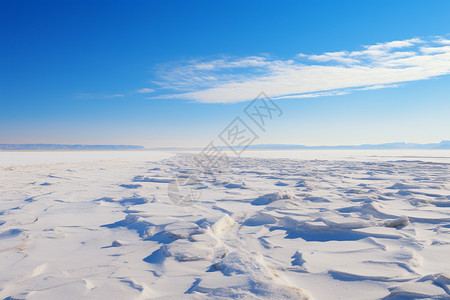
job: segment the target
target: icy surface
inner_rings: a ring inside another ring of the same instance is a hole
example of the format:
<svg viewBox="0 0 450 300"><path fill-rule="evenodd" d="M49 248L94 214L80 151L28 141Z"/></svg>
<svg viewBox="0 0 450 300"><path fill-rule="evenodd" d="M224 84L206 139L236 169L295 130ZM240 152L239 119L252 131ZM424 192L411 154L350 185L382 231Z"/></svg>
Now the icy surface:
<svg viewBox="0 0 450 300"><path fill-rule="evenodd" d="M286 158L275 159L250 157L232 160L229 168L213 174L203 174L196 168L192 154L172 154L152 152L115 153L92 157L82 152L72 154L70 159L53 159L46 153L43 161L24 155L0 153L0 251L0 299L109 299L137 299L160 298L185 299L228 298L261 299L394 299L417 298L447 299L450 293L450 165L442 162L399 159L393 160L297 160ZM180 172L195 173L202 185L201 198L191 206L175 206L167 196L167 186L174 173ZM9 157L19 157L18 161L4 161Z"/></svg>

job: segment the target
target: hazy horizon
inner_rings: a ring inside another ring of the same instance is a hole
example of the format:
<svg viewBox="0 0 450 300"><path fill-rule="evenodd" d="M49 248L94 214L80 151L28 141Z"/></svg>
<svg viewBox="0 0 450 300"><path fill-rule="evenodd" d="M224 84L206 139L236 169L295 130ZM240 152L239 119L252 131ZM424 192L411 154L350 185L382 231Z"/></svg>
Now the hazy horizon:
<svg viewBox="0 0 450 300"><path fill-rule="evenodd" d="M276 150L301 150L302 148L294 148L297 147L303 147L306 149L318 149L322 148L337 149L347 149L369 147L368 149L374 149L372 147L379 147L379 149L424 149L420 146L426 146L430 145L437 146L442 145L446 148L428 148L432 150L435 149L439 150L446 149L450 149L450 139L432 143L412 143L398 142L374 144L359 144L337 145L315 145L293 144L252 144L245 148L248 150L261 150L265 149ZM121 150L162 150L166 149L195 150L204 149L207 145L192 147L185 147L181 146L173 147L147 147L143 145L110 144L112 145L102 144L56 144L38 143L12 144L0 143L0 150L11 150L7 148L10 147L12 151L19 147L26 149L31 149L35 147L39 150L45 150L45 147L56 147L56 150L61 150L57 147L70 147L66 150L83 150L82 148L74 149L78 146L83 147L87 147L87 150L93 150L92 147L100 147L100 150ZM228 146L224 144L218 144L214 146L227 150ZM402 146L411 148L397 148ZM40 149L39 147L44 147L44 149ZM112 149L105 149L109 147Z"/></svg>

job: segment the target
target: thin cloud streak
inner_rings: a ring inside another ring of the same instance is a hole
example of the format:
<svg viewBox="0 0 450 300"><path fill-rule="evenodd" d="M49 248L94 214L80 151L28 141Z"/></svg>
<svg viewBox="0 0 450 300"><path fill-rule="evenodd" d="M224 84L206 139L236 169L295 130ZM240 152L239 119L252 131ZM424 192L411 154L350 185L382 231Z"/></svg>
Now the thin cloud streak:
<svg viewBox="0 0 450 300"><path fill-rule="evenodd" d="M126 96L123 94L106 94L102 93L96 94L84 93L80 93L76 95L76 98L83 99L104 99L121 98Z"/></svg>
<svg viewBox="0 0 450 300"><path fill-rule="evenodd" d="M190 61L185 64L176 66L159 74L161 80L157 82L162 88L171 90L173 92L148 99L183 99L206 103L232 103L252 100L258 94L263 91L275 99L315 97L346 94L354 90L366 90L379 88L394 87L398 84L420 80L424 80L439 76L450 74L450 40L442 38L426 41L416 38L406 40L394 41L364 46L362 50L350 51L329 52L321 54L298 54L295 58L287 60L275 60L267 56L256 56L240 58L226 58L207 61Z"/></svg>

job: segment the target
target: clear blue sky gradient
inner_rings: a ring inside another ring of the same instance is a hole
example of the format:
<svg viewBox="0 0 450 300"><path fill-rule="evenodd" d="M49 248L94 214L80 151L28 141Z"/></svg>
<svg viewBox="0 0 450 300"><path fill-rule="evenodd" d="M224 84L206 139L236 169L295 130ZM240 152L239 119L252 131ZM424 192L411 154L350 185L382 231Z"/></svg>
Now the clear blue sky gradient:
<svg viewBox="0 0 450 300"><path fill-rule="evenodd" d="M150 95L161 95L165 92L155 82L166 67L183 61L208 59L216 57L241 57L266 55L286 61L299 53L316 54L345 50L357 50L366 45L406 39L446 36L450 33L450 1L417 1L411 0L383 1L124 1L89 0L45 1L0 0L0 143L138 144L150 147L177 146L203 146L215 138L233 118L239 115L248 103L221 104L201 103L180 99L148 99ZM346 95L296 99L283 99L276 102L284 111L282 118L273 121L257 143L273 143L319 145L377 143L403 141L425 143L450 139L450 76L444 76L402 84L398 87L353 92ZM153 94L142 94L135 92L143 88L155 89Z"/></svg>

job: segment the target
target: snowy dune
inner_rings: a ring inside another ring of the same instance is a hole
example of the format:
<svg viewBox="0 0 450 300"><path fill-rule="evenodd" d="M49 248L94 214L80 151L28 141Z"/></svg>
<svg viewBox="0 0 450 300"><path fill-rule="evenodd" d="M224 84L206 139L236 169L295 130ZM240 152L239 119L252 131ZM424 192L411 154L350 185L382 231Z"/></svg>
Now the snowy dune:
<svg viewBox="0 0 450 300"><path fill-rule="evenodd" d="M231 160L231 167L212 174L202 174L196 169L192 153L168 153L152 151L70 152L0 152L0 299L113 299L182 298L191 299L216 298L281 299L360 299L449 298L450 289L450 151L401 152L365 151L328 151L297 152L246 151L245 157ZM179 171L197 176L202 187L200 199L191 206L177 206L168 198L167 187L174 174Z"/></svg>

